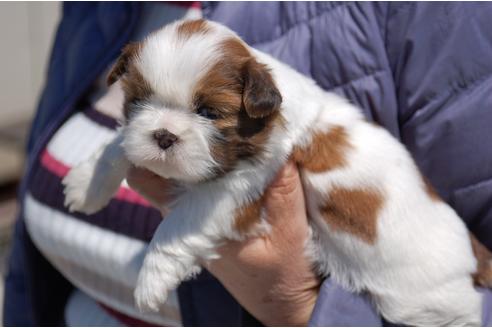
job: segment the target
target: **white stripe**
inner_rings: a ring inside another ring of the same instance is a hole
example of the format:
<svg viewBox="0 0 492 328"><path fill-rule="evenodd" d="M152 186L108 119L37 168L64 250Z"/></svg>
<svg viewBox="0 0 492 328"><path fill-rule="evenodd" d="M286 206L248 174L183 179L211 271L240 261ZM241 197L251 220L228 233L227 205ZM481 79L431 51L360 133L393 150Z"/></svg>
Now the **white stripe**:
<svg viewBox="0 0 492 328"><path fill-rule="evenodd" d="M26 198L25 204L26 218L33 238L39 238L38 242L42 242L46 252L51 255L73 261L76 257L78 264L91 268L99 274L112 277L119 282L128 286L135 285L146 247L146 243L99 227L74 218L61 212L52 209L40 203L29 194ZM43 239L50 240L46 244Z"/></svg>
<svg viewBox="0 0 492 328"><path fill-rule="evenodd" d="M173 291L160 314L142 314L134 308L132 294L147 245L143 242L84 222L42 204L27 193L24 204L26 225L30 235L36 245L41 251L59 271L69 278L71 282L86 293L119 311L139 319L166 325L170 325L169 318L173 321L173 325L179 324L179 310L177 292Z"/></svg>
<svg viewBox="0 0 492 328"><path fill-rule="evenodd" d="M59 129L47 145L48 152L56 159L66 165L71 167L87 159L103 145L110 140L116 135L116 131L102 126L92 121L87 117L81 113L76 113L63 125Z"/></svg>
<svg viewBox="0 0 492 328"><path fill-rule="evenodd" d="M150 323L157 323L162 325L171 326L180 325L181 322L179 308L166 305L160 309L159 314L152 313L146 314L142 314L134 308L133 289L118 284L106 277L102 277L78 266L76 263L72 263L58 258L50 258L57 268L62 268L61 273L70 278L74 285L85 292L93 298L115 309L132 317L137 318Z"/></svg>

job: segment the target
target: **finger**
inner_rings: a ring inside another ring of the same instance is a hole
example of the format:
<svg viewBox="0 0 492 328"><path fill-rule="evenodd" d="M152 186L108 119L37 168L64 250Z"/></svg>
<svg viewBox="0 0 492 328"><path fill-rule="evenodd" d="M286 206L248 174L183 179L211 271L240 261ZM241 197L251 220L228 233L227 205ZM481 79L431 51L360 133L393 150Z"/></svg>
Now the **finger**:
<svg viewBox="0 0 492 328"><path fill-rule="evenodd" d="M277 195L279 196L288 195L297 192L297 188L301 183L297 167L294 162L288 161L277 174L275 178L267 189L273 196Z"/></svg>
<svg viewBox="0 0 492 328"><path fill-rule="evenodd" d="M266 209L269 223L276 229L289 236L296 234L304 235L307 230L307 218L303 190L301 181L297 167L294 163L288 162L280 171L273 182L266 191L265 208Z"/></svg>
<svg viewBox="0 0 492 328"><path fill-rule="evenodd" d="M168 180L164 179L150 171L142 168L132 167L127 171L127 182L129 186L140 194L149 201L156 207L160 209L165 208L165 205L172 201L173 195L172 191L173 189L173 184Z"/></svg>

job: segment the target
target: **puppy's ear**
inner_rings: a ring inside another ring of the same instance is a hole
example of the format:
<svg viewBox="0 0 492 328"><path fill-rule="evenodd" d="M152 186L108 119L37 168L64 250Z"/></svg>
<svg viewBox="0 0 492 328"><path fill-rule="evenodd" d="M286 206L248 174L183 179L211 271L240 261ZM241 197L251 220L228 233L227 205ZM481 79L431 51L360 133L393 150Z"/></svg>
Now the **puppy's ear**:
<svg viewBox="0 0 492 328"><path fill-rule="evenodd" d="M273 80L266 66L257 62L255 59L250 59L243 65L243 76L244 82L243 99L243 103L245 110L249 117L254 118L263 118L268 116L279 110L282 101L282 97Z"/></svg>
<svg viewBox="0 0 492 328"><path fill-rule="evenodd" d="M130 43L123 48L121 54L112 68L107 78L107 82L108 86L109 86L116 82L121 76L127 72L127 68L130 61L133 58L137 55L140 49L140 43Z"/></svg>

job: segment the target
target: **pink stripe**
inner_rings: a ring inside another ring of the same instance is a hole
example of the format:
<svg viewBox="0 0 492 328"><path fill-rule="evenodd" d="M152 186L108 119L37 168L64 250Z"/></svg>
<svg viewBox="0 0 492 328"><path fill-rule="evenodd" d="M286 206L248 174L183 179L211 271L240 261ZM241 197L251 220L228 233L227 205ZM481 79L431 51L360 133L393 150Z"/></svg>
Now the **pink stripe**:
<svg viewBox="0 0 492 328"><path fill-rule="evenodd" d="M165 1L165 3L182 7L187 8L201 9L201 5L200 1Z"/></svg>
<svg viewBox="0 0 492 328"><path fill-rule="evenodd" d="M70 167L59 161L50 154L46 148L41 155L41 165L45 167L49 171L60 177L66 176L70 169ZM116 194L115 194L114 198L128 202L132 203L141 204L139 205L150 207L151 205L150 203L132 189L124 187L120 187Z"/></svg>
<svg viewBox="0 0 492 328"><path fill-rule="evenodd" d="M58 176L63 177L67 174L70 169L70 168L57 160L52 156L49 153L45 148L41 156L41 163L46 169L55 174Z"/></svg>
<svg viewBox="0 0 492 328"><path fill-rule="evenodd" d="M149 207L152 206L151 204L136 192L133 190L128 188L122 187L121 186L114 197L117 199L126 201L132 203L140 204L140 205Z"/></svg>
<svg viewBox="0 0 492 328"><path fill-rule="evenodd" d="M158 326L158 325L144 321L141 320L136 318L131 317L116 310L99 302L97 302L101 307L104 310L110 315L118 320L127 326L132 327L154 327Z"/></svg>

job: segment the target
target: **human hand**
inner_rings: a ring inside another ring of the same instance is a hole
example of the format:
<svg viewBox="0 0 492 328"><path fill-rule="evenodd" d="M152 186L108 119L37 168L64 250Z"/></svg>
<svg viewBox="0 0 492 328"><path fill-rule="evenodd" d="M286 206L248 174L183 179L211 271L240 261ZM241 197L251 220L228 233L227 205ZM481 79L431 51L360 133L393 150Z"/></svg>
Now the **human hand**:
<svg viewBox="0 0 492 328"><path fill-rule="evenodd" d="M208 270L217 277L242 306L265 325L289 325L302 326L307 324L315 304L321 282L314 273L309 262L304 254L304 246L309 233L303 191L298 171L294 163L288 163L281 171L266 192L265 207L267 213L268 221L272 227L271 231L268 235L252 238L243 242L231 241L219 249L221 258L212 262L207 265Z"/></svg>
<svg viewBox="0 0 492 328"><path fill-rule="evenodd" d="M204 264L211 273L222 283L241 305L265 325L306 325L313 309L321 282L314 273L309 262L304 254L304 246L309 233L302 187L298 171L294 163L288 163L281 171L266 192L265 205L268 221L272 227L270 234L260 237L254 237L242 242L230 241L218 250L222 258ZM169 186L169 182L145 170L132 168L127 179L130 186L138 191L154 204L162 204L170 200L165 191Z"/></svg>
<svg viewBox="0 0 492 328"><path fill-rule="evenodd" d="M160 210L164 218L168 211L167 205L174 200L175 192L175 185L169 180L164 179L150 171L143 168L133 166L128 170L126 179L129 186L144 197L155 207Z"/></svg>

